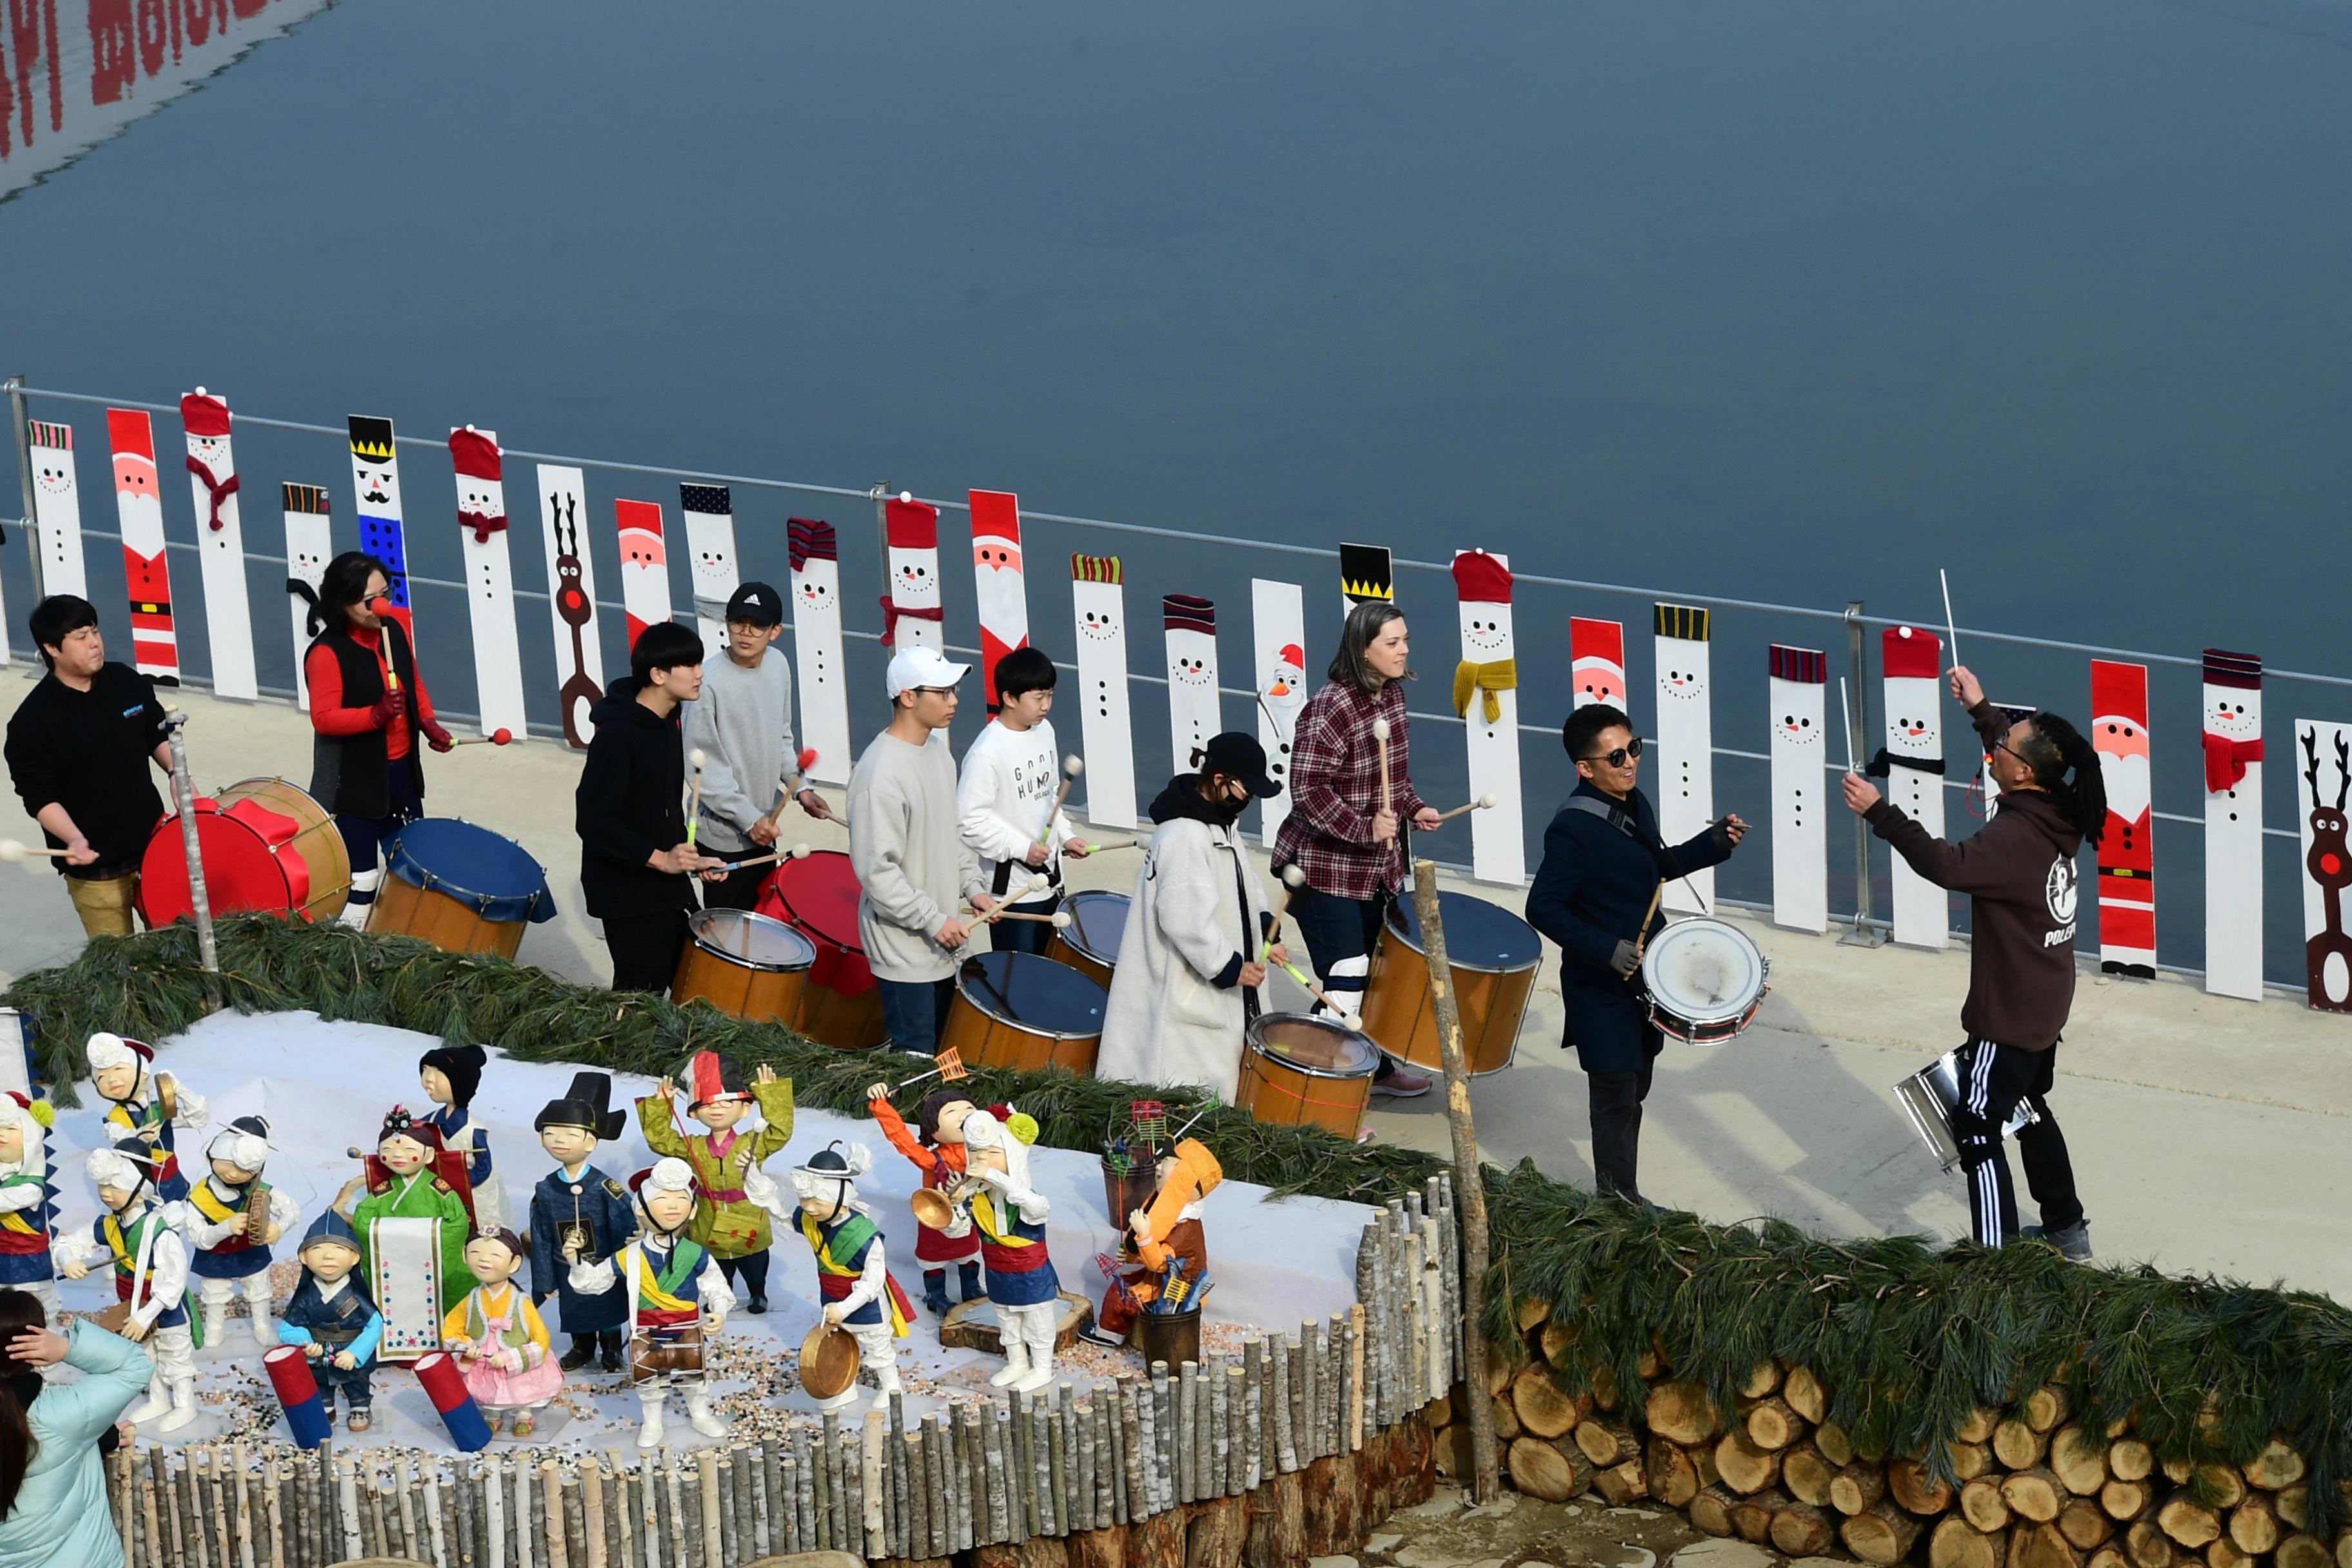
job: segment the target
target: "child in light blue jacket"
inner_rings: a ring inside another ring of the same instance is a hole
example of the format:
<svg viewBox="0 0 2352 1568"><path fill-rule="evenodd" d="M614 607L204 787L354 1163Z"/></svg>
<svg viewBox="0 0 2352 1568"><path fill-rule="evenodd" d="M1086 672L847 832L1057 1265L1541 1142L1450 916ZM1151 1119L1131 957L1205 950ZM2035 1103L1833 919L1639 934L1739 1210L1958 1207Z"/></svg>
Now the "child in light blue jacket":
<svg viewBox="0 0 2352 1568"><path fill-rule="evenodd" d="M29 1460L14 1451L16 1424L0 1409L0 1493L21 1462L23 1477L13 1497L0 1496L0 1565L43 1564L55 1568L121 1568L126 1559L108 1503L100 1442L128 1405L146 1389L152 1368L149 1356L134 1343L79 1320L64 1335L48 1330L42 1304L26 1291L0 1291L0 1405L21 1408L31 1438ZM84 1375L70 1384L44 1383L37 1369L60 1360Z"/></svg>

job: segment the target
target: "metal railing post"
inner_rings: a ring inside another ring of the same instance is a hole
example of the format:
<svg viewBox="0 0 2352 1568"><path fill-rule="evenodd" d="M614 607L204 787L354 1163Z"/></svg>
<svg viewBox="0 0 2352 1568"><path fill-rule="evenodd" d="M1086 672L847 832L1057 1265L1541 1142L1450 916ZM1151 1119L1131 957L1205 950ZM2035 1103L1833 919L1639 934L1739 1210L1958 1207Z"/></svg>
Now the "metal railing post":
<svg viewBox="0 0 2352 1568"><path fill-rule="evenodd" d="M1858 815L1853 818L1855 842L1855 898L1853 921L1850 931L1840 938L1840 944L1873 948L1885 944L1885 935L1871 925L1872 903L1869 850L1871 833L1867 822ZM1848 633L1853 711L1845 716L1855 736L1868 737L1866 668L1864 614L1864 601L1849 600L1844 616Z"/></svg>
<svg viewBox="0 0 2352 1568"><path fill-rule="evenodd" d="M887 601L892 589L887 539L887 503L890 497L890 486L887 480L876 483L868 492L876 509L877 538L883 596Z"/></svg>
<svg viewBox="0 0 2352 1568"><path fill-rule="evenodd" d="M9 394L16 456L19 468L22 513L27 545L34 599L37 604L45 595L43 562L35 523L35 483L30 449L28 410L24 392L25 377L19 374L8 376L4 384Z"/></svg>

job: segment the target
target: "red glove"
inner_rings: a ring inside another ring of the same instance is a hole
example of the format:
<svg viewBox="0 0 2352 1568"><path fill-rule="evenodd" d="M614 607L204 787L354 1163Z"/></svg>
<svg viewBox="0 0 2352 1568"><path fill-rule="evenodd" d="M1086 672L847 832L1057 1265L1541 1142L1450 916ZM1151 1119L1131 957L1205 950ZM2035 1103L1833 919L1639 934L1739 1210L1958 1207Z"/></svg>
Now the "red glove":
<svg viewBox="0 0 2352 1568"><path fill-rule="evenodd" d="M401 712L403 705L397 693L387 692L377 700L370 710L371 728L386 729Z"/></svg>
<svg viewBox="0 0 2352 1568"><path fill-rule="evenodd" d="M431 750L445 753L452 750L455 742L449 731L436 721L427 719L420 721Z"/></svg>

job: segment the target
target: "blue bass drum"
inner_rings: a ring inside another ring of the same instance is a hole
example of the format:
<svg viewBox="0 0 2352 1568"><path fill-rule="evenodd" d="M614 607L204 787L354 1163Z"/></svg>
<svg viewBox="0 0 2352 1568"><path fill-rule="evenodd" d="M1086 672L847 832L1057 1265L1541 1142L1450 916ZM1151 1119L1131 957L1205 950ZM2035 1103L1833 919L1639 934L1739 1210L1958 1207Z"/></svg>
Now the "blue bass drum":
<svg viewBox="0 0 2352 1568"><path fill-rule="evenodd" d="M426 818L406 826L386 847L386 876L368 922L369 931L415 936L447 952L494 953L514 959L526 924L552 921L557 910L541 866L515 842L458 818Z"/></svg>

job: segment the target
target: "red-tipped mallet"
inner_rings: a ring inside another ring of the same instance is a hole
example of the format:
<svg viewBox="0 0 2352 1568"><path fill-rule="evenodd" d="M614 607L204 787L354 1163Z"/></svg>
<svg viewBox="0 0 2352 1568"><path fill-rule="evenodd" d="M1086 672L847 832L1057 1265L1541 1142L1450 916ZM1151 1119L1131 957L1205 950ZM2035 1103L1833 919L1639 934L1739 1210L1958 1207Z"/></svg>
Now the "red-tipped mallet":
<svg viewBox="0 0 2352 1568"><path fill-rule="evenodd" d="M795 772L791 777L779 781L784 794L769 820L772 828L780 826L787 809L797 798L801 791L806 787L806 773L818 758L816 748L807 746L800 751L795 759Z"/></svg>
<svg viewBox="0 0 2352 1568"><path fill-rule="evenodd" d="M499 746L506 746L513 742L514 736L510 729L501 727L486 735L459 737L453 743L458 746L485 743Z"/></svg>

